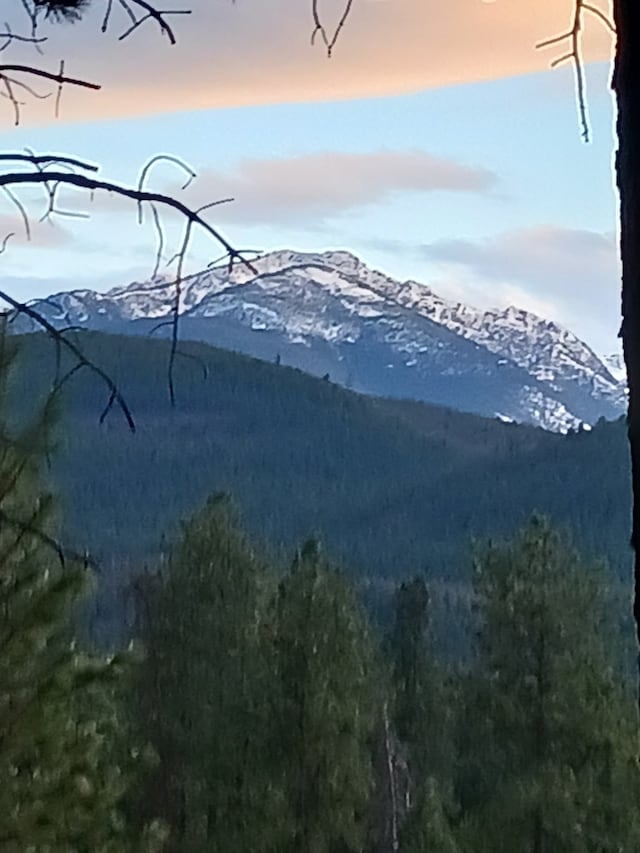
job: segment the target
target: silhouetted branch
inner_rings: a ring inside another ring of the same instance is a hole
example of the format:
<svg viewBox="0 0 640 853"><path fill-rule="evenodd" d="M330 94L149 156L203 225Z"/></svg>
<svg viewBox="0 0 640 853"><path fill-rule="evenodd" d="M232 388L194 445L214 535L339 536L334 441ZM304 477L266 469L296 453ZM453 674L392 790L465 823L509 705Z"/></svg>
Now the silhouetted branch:
<svg viewBox="0 0 640 853"><path fill-rule="evenodd" d="M135 433L135 423L130 408L113 379L98 365L88 358L78 345L66 339L63 332L59 330L39 312L27 304L20 302L5 291L0 290L0 299L7 303L16 313L27 317L44 330L51 339L55 341L57 346L67 350L74 358L76 362L77 369L84 368L100 379L106 386L109 393L109 401L100 419L102 423L110 410L115 406L120 409L131 431ZM54 382L54 391L57 386Z"/></svg>
<svg viewBox="0 0 640 853"><path fill-rule="evenodd" d="M158 163L165 162L175 165L187 174L187 179L180 189L186 190L196 176L195 171L182 160L172 155L163 154L159 154L152 157L143 167L140 173L137 189L140 192L145 189L146 180L152 168ZM138 203L138 220L141 225L142 222L142 208L141 203Z"/></svg>
<svg viewBox="0 0 640 853"><path fill-rule="evenodd" d="M200 228L222 246L230 266L236 261L251 265L203 216L205 210L231 199L222 200L194 209L171 195L150 191L146 185L151 170L161 162L170 163L185 172L184 190L193 179L196 172L178 158L162 153L150 159L141 171L136 188L102 180L96 176L98 168L77 158L47 154L37 155L29 150L25 153L7 153L0 155L0 161L15 166L26 165L33 169L17 169L0 174L0 189L14 206L22 220L27 238L31 236L30 222L25 206L15 192L16 187L40 185L46 195L47 203L41 221L56 215L79 217L86 214L60 208L57 202L61 188L70 187L87 190L92 196L97 190L132 200L137 206L139 223L143 221L143 204L149 204L157 237L157 246L153 276L157 276L166 244L159 210L173 210L186 221L184 235L179 249L169 263L177 263L171 321L172 330L168 380L171 403L176 402L173 374L176 357L185 262L194 228ZM0 290L0 297L12 308L15 315L24 315L39 326L56 342L56 383L65 383L82 368L92 370L107 386L109 396L101 421L115 404L122 410L130 427L134 429L133 418L115 383L58 329L34 308ZM56 112L64 85L72 85L97 90L99 85L66 74L63 61L57 73L26 64L0 64L0 86L13 107L16 125L20 120L20 102L16 93L24 92L35 98L51 96L35 91L27 80L38 79L56 83ZM191 14L187 10L161 9L148 0L107 0L102 30L108 29L115 8L119 7L129 19L129 25L119 38L123 40L147 22L154 22L171 43L175 43L175 36L168 19L176 15ZM0 49L4 49L15 40L39 45L43 41L37 33L39 16L76 20L87 6L85 2L66 3L61 0L21 0L31 25L31 36L15 37L8 25L5 32L0 34ZM61 381L59 375L60 356L64 348L73 354L76 364ZM0 252L5 250L10 234L0 246Z"/></svg>
<svg viewBox="0 0 640 853"><path fill-rule="evenodd" d="M16 42L39 45L47 41L46 37L26 36L14 33L11 29L8 23L5 23L5 31L0 33L0 39L4 39L0 45L0 52L2 52L8 48L12 43Z"/></svg>
<svg viewBox="0 0 640 853"><path fill-rule="evenodd" d="M31 238L31 232L29 220L25 207L18 198L14 195L9 187L3 187L2 190L16 208L22 220L24 227L27 239Z"/></svg>
<svg viewBox="0 0 640 853"><path fill-rule="evenodd" d="M60 62L59 72L51 72L38 67L22 64L0 64L0 82L3 86L7 97L14 109L14 122L16 126L20 123L21 109L23 105L18 99L15 93L16 87L26 92L31 96L38 99L50 97L50 93L42 94L37 93L23 78L29 79L33 78L46 80L57 84L55 110L57 116L63 86L68 85L95 90L100 90L100 85L78 78L69 76L64 73L64 62Z"/></svg>
<svg viewBox="0 0 640 853"><path fill-rule="evenodd" d="M566 62L571 62L574 67L576 82L576 92L581 130L581 135L585 142L590 141L590 132L587 107L585 78L581 43L584 13L589 12L599 19L611 32L615 34L615 27L612 21L599 9L584 0L575 0L572 27L567 31L538 43L535 48L540 49L561 44L568 40L570 48L567 52L559 56L551 62L551 67L554 68Z"/></svg>
<svg viewBox="0 0 640 853"><path fill-rule="evenodd" d="M157 236L157 245L155 262L151 277L154 281L159 273L159 268L162 261L162 256L164 248L164 233L162 228L158 211L155 204L150 204L152 213L152 217Z"/></svg>
<svg viewBox="0 0 640 853"><path fill-rule="evenodd" d="M182 16L191 14L191 10L170 10L159 9L145 0L115 0L130 20L129 27L117 38L124 40L130 36L138 29L146 23L150 21L156 24L159 28L161 33L166 36L172 45L176 45L176 36L167 19L172 16ZM101 29L103 33L107 31L112 17L114 0L107 0L107 3ZM134 11L134 6L138 11Z"/></svg>
<svg viewBox="0 0 640 853"><path fill-rule="evenodd" d="M60 188L66 186L112 193L136 202L140 221L144 202L150 205L158 237L156 273L162 258L164 239L159 213L160 208L174 210L186 219L185 239L179 252L176 303L179 309L180 283L192 228L199 227L222 245L231 262L245 259L201 215L205 208L194 210L171 196L146 190L146 180L150 169L161 160L171 161L188 172L188 184L195 174L180 161L167 155L156 156L143 168L137 190L96 178L97 167L74 157L56 155L27 153L1 153L0 162L15 170L0 174L0 188L15 208L22 220L27 238L31 235L27 209L12 189L21 185L40 185L46 194L47 204L42 220L54 215L79 216L78 212L61 209L56 203ZM12 318L23 315L42 329L56 345L56 373L48 402L54 399L74 376L85 369L104 382L109 396L99 420L103 421L113 407L120 408L130 429L135 432L135 424L130 410L116 383L100 366L87 357L78 344L65 336L73 327L58 329L39 311L30 304L21 302L0 289L0 298L11 308ZM15 125L20 123L24 95L41 100L55 95L55 114L58 114L63 88L68 85L99 91L100 85L66 74L63 59L57 72L26 63L0 63L0 93L12 106ZM0 54L16 43L31 45L39 52L46 39L37 33L40 18L75 21L89 5L89 0L20 0L30 25L30 35L15 34L8 23L0 33ZM129 24L118 38L123 41L148 22L155 23L172 45L176 39L169 21L174 16L191 14L188 10L160 9L148 0L116 0L117 5L128 16ZM78 560L83 558L69 552L43 530L39 520L39 510L28 520L15 518L0 506L0 524L17 531L12 547L17 547L26 535L30 535L54 550L64 565L66 555ZM64 376L60 376L62 351L71 355L74 362ZM101 29L107 30L114 6L114 0L108 0ZM40 92L33 85L38 81L55 84L55 92ZM0 255L5 251L13 232L0 241ZM181 353L173 345L172 360ZM177 318L173 318L174 335L177 335ZM20 169L31 166L33 171Z"/></svg>
<svg viewBox="0 0 640 853"><path fill-rule="evenodd" d="M209 375L208 367L205 361L197 356L193 354L187 353L183 351L178 349L175 354L180 357L192 361L200 366L203 374L203 379L207 379Z"/></svg>
<svg viewBox="0 0 640 853"><path fill-rule="evenodd" d="M95 167L74 158L58 158L52 154L40 155L30 153L7 153L3 159L7 162L15 162L33 165L33 171L19 171L0 174L0 190L6 193L17 209L23 221L26 235L30 237L29 218L23 204L13 191L17 185L41 185L46 193L48 202L42 218L46 219L53 214L78 215L72 211L64 211L55 205L60 187L71 186L91 192L99 191L117 195L134 201L138 208L138 219L142 220L142 205L146 203L150 206L158 239L154 271L154 278L158 273L164 247L164 235L159 213L160 208L177 211L185 221L184 235L178 250L168 263L176 265L175 280L169 286L173 286L174 292L171 316L171 346L168 365L168 385L171 404L175 404L174 368L178 353L179 325L181 313L182 285L185 275L184 269L194 227L200 228L223 247L230 266L237 260L256 273L255 269L242 252L235 249L224 236L203 217L205 211L231 199L218 200L197 208L191 208L175 197L146 189L145 184L151 168L162 160L176 165L187 173L186 188L196 173L178 158L162 155L155 156L143 168L136 189L103 180L95 176ZM55 339L57 348L62 344L60 332L34 309L0 292L0 296L19 313L28 316ZM123 411L131 428L134 424L128 409L113 382L101 371L93 370L107 383L110 396L102 420L116 402ZM97 367L81 356L81 351L76 347L79 364L93 368ZM71 171L61 171L60 166L68 166ZM77 173L74 168L83 169ZM69 348L69 341L63 343Z"/></svg>
<svg viewBox="0 0 640 853"><path fill-rule="evenodd" d="M322 21L319 8L320 0L312 0L312 14L314 27L311 37L311 44L314 45L318 36L320 36L326 48L328 58L331 58L334 48L352 10L353 0L346 0L343 13L330 38L326 27Z"/></svg>
<svg viewBox="0 0 640 853"><path fill-rule="evenodd" d="M157 331L163 328L165 328L173 325L173 320L163 320L156 324L149 330L148 334L149 336L153 335Z"/></svg>
<svg viewBox="0 0 640 853"><path fill-rule="evenodd" d="M175 405L174 368L178 344L178 335L181 304L183 273L184 263L191 237L193 223L189 219L186 224L182 243L178 252L174 257L177 261L176 278L174 284L174 298L172 310L171 329L171 346L168 364L168 372L167 376L170 400L172 405Z"/></svg>
<svg viewBox="0 0 640 853"><path fill-rule="evenodd" d="M15 124L20 124L22 104L16 94L16 89L20 89L37 98L50 97L36 92L24 79L40 78L57 84L55 99L55 114L58 114L63 87L67 85L76 86L98 90L100 86L85 80L66 75L64 71L64 60L62 60L58 72L52 72L35 65L19 64L0 64L0 82L4 89L3 95L9 100L13 108ZM37 49L47 39L38 35L40 17L71 20L78 20L90 2L65 3L52 0L22 0L22 5L30 24L30 35L15 34L9 24L5 24L5 31L0 33L0 53L16 42L34 45ZM169 22L170 17L190 15L192 10L180 9L161 9L148 0L115 0L117 6L121 8L129 19L129 25L118 38L123 41L148 22L155 23L172 45L176 43L175 34ZM107 0L101 29L104 33L109 27L114 8L114 0Z"/></svg>
<svg viewBox="0 0 640 853"><path fill-rule="evenodd" d="M52 72L32 66L21 64L0 64L0 76L5 77L7 73L16 74L16 73L45 79L60 84L66 84L94 90L99 90L101 86L86 80L65 75L63 72Z"/></svg>
<svg viewBox="0 0 640 853"><path fill-rule="evenodd" d="M0 254L4 254L7 248L8 243L11 238L15 236L15 232L10 232L5 235L0 245Z"/></svg>
<svg viewBox="0 0 640 853"><path fill-rule="evenodd" d="M15 539L0 557L0 561L4 565L13 551L18 548L25 536L31 536L50 549L55 552L62 567L66 566L67 561L80 562L86 569L94 565L87 554L80 554L65 547L57 540L42 529L37 523L37 514L29 522L15 517L0 508L0 522L15 531L17 535Z"/></svg>
<svg viewBox="0 0 640 853"><path fill-rule="evenodd" d="M30 151L24 153L0 153L0 162L5 162L28 163L36 166L67 165L73 168L77 168L96 173L99 171L98 167L76 158L63 155L53 154L45 154L37 155Z"/></svg>
<svg viewBox="0 0 640 853"><path fill-rule="evenodd" d="M230 258L249 266L253 270L250 263L229 242L221 233L204 219L201 214L204 208L194 210L178 199L167 194L132 188L78 173L53 171L13 172L0 174L0 188L5 188L23 185L41 185L52 182L62 186L71 186L92 191L99 191L127 198L138 203L151 203L177 212L191 224L199 227L216 241L222 245ZM225 199L211 203L205 207L226 203L231 199Z"/></svg>

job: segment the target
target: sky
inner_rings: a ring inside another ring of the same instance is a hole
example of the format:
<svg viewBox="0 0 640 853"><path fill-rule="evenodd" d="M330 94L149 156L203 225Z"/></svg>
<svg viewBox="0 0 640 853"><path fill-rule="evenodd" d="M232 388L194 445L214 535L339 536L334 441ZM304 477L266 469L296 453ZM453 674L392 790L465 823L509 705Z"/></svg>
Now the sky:
<svg viewBox="0 0 640 853"><path fill-rule="evenodd" d="M67 72L102 82L100 93L65 90L57 120L50 100L26 99L17 129L8 103L0 127L0 150L69 153L99 165L103 177L135 186L142 165L158 153L177 157L198 175L185 191L183 167L167 160L157 162L149 173L149 188L175 193L192 206L230 197L235 201L210 209L208 217L236 247L258 251L348 249L391 276L422 281L442 296L482 307L522 306L564 324L604 355L618 349L619 274L612 158L614 147L614 110L610 90L610 36L595 14L586 23L584 42L591 142L581 141L571 67L548 70L550 61L565 52L564 44L537 51L534 44L568 29L573 0L357 0L330 60L319 43L311 47L310 0L177 0L171 7L193 11L173 20L179 43L173 48L151 25L118 42L127 21L115 14L108 34L100 35L100 0L82 24L52 28L41 59L28 47L14 49L12 61L38 61L54 69L63 55ZM0 203L0 231L17 231L1 258L4 285L22 300L70 288L105 289L148 278L154 267L156 234L149 214L139 227L135 209L120 200L67 191L59 197L62 208L77 215L37 223L44 202L38 191L26 190L19 195L34 217L29 242L9 198ZM194 238L188 269L197 271L219 256L221 249L201 233ZM173 254L180 238L179 221L167 217L165 259ZM329 29L339 20L341 0L321 0L320 9Z"/></svg>

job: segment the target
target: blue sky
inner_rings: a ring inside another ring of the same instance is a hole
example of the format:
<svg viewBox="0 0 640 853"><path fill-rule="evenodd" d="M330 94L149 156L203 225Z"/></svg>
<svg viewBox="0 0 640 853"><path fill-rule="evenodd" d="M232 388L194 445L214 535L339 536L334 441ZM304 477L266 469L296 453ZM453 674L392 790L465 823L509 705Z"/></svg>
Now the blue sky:
<svg viewBox="0 0 640 853"><path fill-rule="evenodd" d="M347 248L395 277L421 280L443 295L481 306L516 304L557 319L604 353L615 350L619 311L615 200L612 177L613 119L608 62L588 66L589 106L593 140L586 146L580 138L570 69L514 76L497 80L429 88L421 92L391 96L174 111L148 116L50 123L5 130L0 141L2 149L71 152L99 164L105 177L133 184L143 163L157 153L179 155L200 175L184 196L195 204L232 194L237 200L211 217L236 246L262 250L288 247L304 250ZM137 228L134 209L112 202L90 202L85 196L68 193L64 206L92 213L89 220L63 219L34 228L34 241L28 245L18 237L3 258L5 279L23 299L73 287L107 288L147 277L153 268L154 236L151 226ZM160 164L152 174L154 188L177 191L181 177L173 167ZM194 244L190 262L194 272L218 255L218 248L199 237ZM5 204L0 219L7 231L13 214ZM168 222L168 238L177 240L177 230Z"/></svg>

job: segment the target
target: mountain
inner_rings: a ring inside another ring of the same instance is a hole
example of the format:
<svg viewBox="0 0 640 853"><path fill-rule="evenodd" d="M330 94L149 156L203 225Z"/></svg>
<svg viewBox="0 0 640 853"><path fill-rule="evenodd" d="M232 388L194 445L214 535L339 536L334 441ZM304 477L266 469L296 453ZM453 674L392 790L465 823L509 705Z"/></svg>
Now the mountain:
<svg viewBox="0 0 640 853"><path fill-rule="evenodd" d="M625 383L583 342L558 324L517 308L482 311L441 298L426 285L413 281L401 282L372 269L349 252L340 251L309 254L279 250L253 262L254 271L245 266L213 267L183 281L181 304L181 334L184 339L200 340L263 359L290 365L364 393L425 401L508 421L525 422L560 432L594 423L601 417L614 419L625 411ZM158 278L100 294L86 289L59 293L33 306L55 325L132 334L148 334L171 315L175 290L171 281ZM24 319L18 329L33 330Z"/></svg>

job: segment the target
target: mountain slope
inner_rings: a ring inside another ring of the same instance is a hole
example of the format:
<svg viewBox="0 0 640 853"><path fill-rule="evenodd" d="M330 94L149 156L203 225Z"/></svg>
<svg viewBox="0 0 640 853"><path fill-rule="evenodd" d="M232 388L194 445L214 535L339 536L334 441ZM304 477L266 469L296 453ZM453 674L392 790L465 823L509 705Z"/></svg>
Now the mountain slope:
<svg viewBox="0 0 640 853"><path fill-rule="evenodd" d="M201 340L267 360L276 360L319 376L329 374L332 380L361 392L421 400L561 431L623 414L626 399L624 383L576 336L552 322L515 308L498 311L481 311L442 299L425 285L412 281L400 282L370 268L348 252L307 254L284 251L272 253L254 262L256 274L245 267L219 267L194 275L183 283L181 327L183 338ZM84 289L56 295L35 305L52 323L116 332L147 334L172 312L173 285L160 279L98 294Z"/></svg>
<svg viewBox="0 0 640 853"><path fill-rule="evenodd" d="M119 381L133 409L138 431L132 435L114 411L101 426L97 420L105 402L102 388L90 375L79 374L69 383L64 432L53 470L66 520L67 536L75 547L95 554L105 565L144 560L159 552L162 536L175 537L179 519L189 516L213 491L228 490L237 498L254 535L287 554L314 530L322 535L330 551L361 577L396 577L424 569L431 577L460 578L468 574L470 537L510 533L536 509L571 527L585 551L608 556L618 573L627 570L629 510L628 461L623 422L599 425L590 432L564 436L417 403L367 398L302 373L198 344L184 344L189 359L180 361L177 375L178 401L175 410L168 404L166 382L168 342L84 333L77 335L83 347ZM23 340L22 367L13 392L22 407L49 386L53 369L53 345L39 335Z"/></svg>

